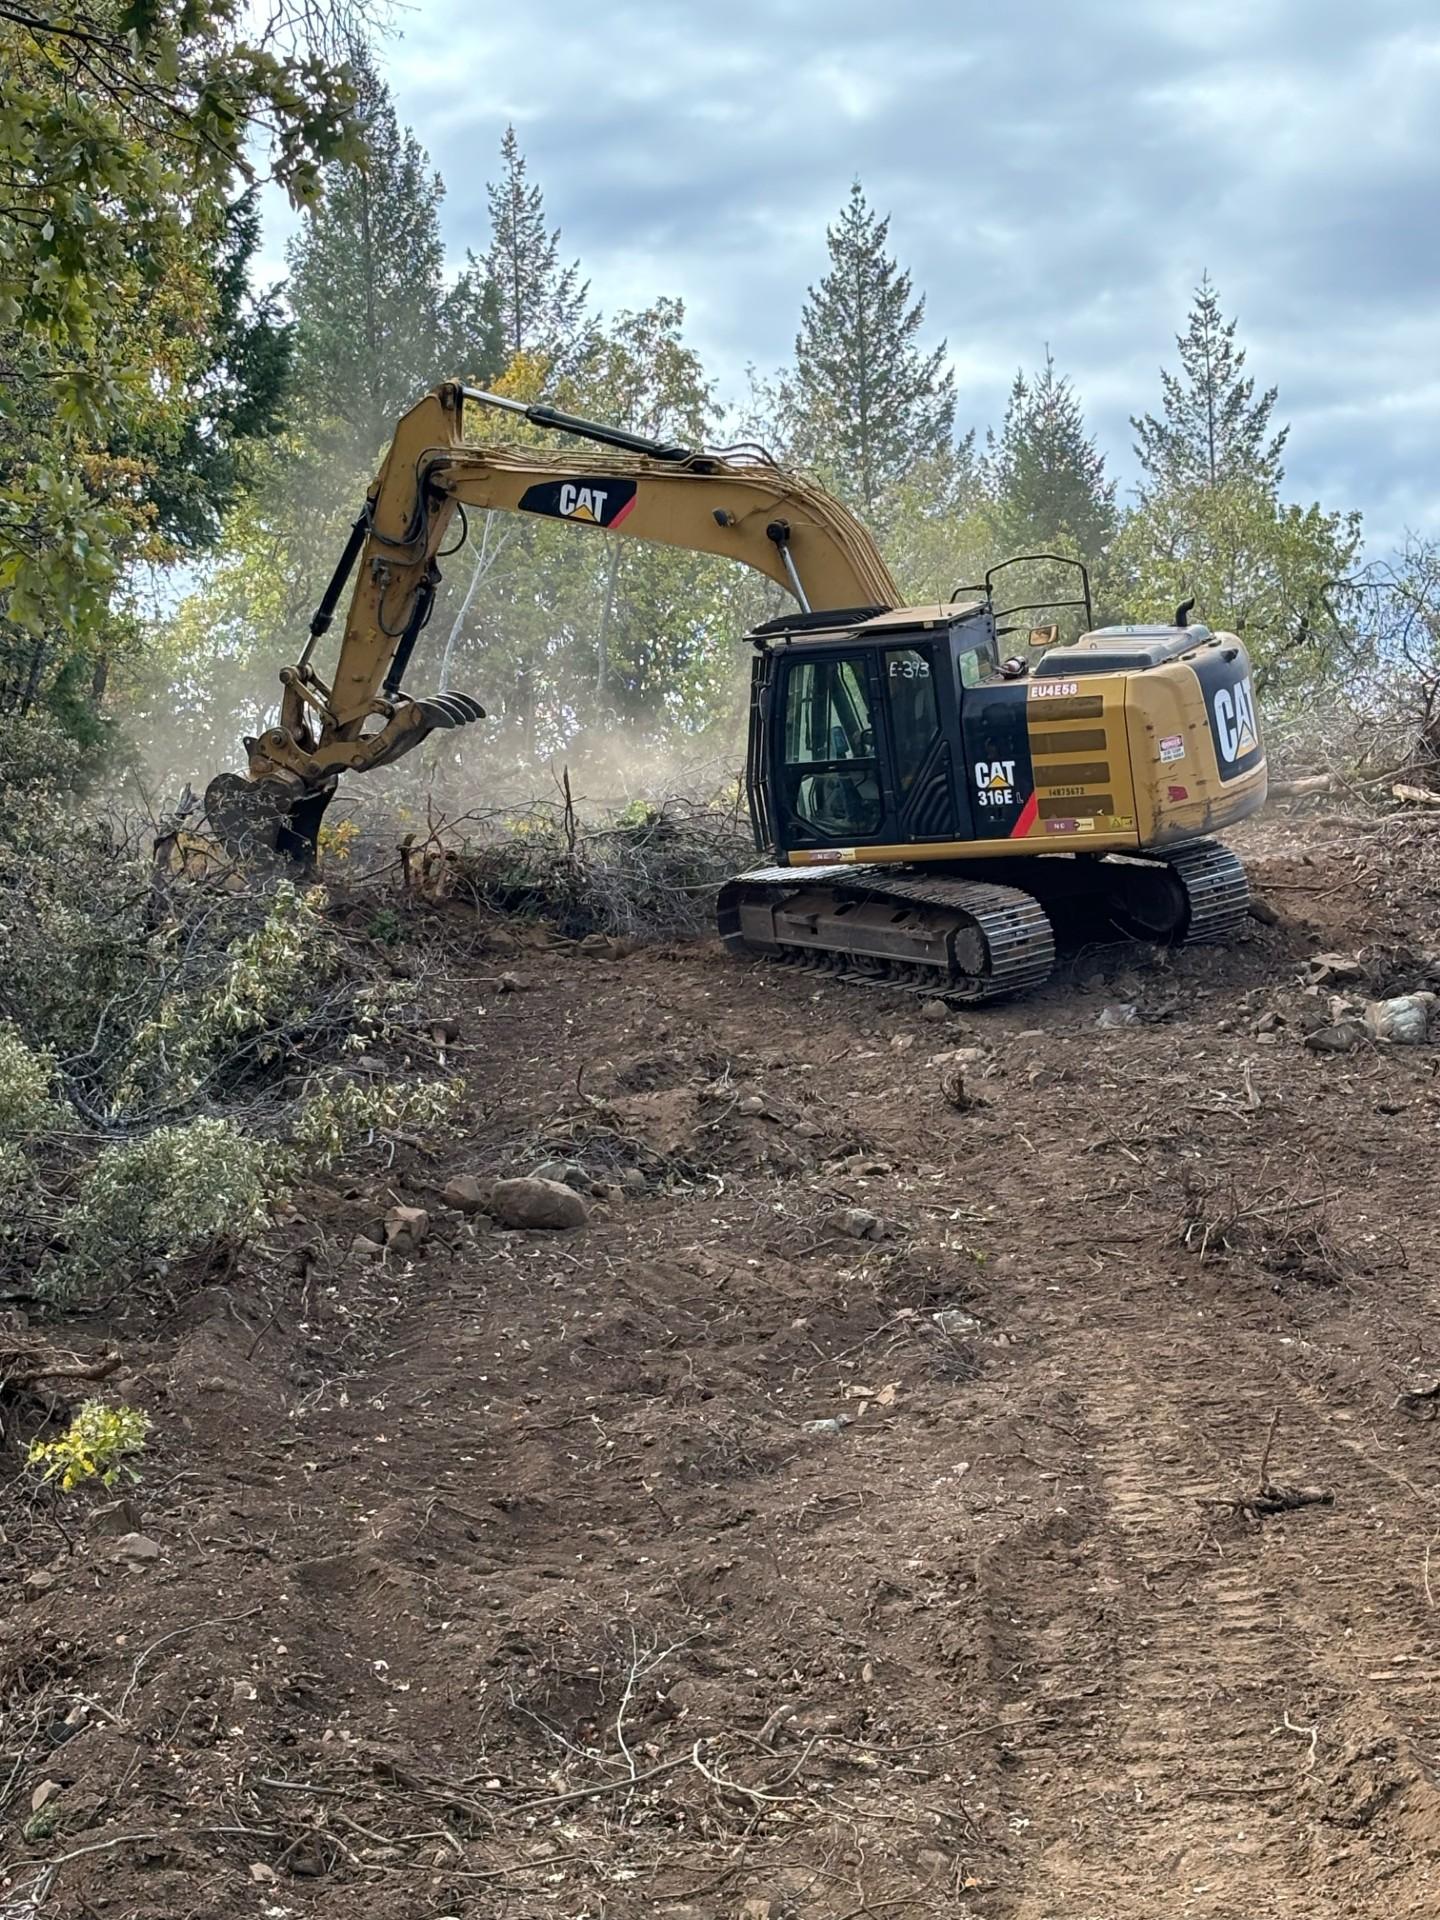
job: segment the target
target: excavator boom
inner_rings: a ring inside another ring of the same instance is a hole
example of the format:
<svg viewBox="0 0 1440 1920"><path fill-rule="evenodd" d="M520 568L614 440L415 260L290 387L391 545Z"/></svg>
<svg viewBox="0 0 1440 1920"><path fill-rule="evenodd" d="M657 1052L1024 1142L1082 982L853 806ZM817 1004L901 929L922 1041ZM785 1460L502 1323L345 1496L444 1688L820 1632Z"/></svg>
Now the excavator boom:
<svg viewBox="0 0 1440 1920"><path fill-rule="evenodd" d="M441 560L459 508L535 515L623 537L728 557L764 574L794 595L803 611L891 607L898 590L866 528L828 493L759 456L729 457L693 451L449 382L428 394L402 418L296 664L283 670L280 723L246 743L249 776L220 775L206 794L207 811L222 840L234 851L274 850L303 859L312 850L319 820L341 773L385 767L421 743L432 731L484 717L478 702L461 693L411 700L402 685L434 602ZM604 450L477 443L465 431L481 409L521 412L533 423L599 442ZM353 585L333 682L322 680L312 660L352 574Z"/></svg>

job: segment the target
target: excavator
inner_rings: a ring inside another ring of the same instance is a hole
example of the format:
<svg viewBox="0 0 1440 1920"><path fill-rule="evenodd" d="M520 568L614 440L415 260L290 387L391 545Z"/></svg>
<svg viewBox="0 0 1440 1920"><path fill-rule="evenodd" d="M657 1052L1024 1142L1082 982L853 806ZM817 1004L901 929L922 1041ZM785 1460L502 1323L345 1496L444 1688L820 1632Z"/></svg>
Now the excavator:
<svg viewBox="0 0 1440 1920"><path fill-rule="evenodd" d="M434 604L448 535L467 508L557 519L585 530L729 557L770 578L793 598L793 610L754 628L745 785L760 863L720 888L717 927L726 947L961 1001L987 1001L1035 989L1054 967L1056 920L1080 907L1122 937L1169 943L1222 942L1238 930L1249 906L1242 863L1210 836L1256 811L1266 798L1266 761L1249 660L1240 638L1190 621L1187 602L1169 624L1094 628L1088 574L1065 556L1022 556L1076 568L1076 597L1043 605L1083 611L1085 631L1061 645L1058 625L1027 627L1041 603L998 608L1007 561L944 603L907 608L869 532L837 499L754 450L698 451L451 381L437 386L404 415L313 619L298 663L282 669L278 723L246 742L247 774L219 774L204 795L210 827L233 858L312 862L323 815L343 776L389 766L436 732L483 720L481 703L463 692L407 696L403 683ZM466 437L477 410L502 410L566 437L562 446L494 444ZM314 657L354 576L334 678L322 678ZM1023 631L1027 652L1006 653L1001 640Z"/></svg>

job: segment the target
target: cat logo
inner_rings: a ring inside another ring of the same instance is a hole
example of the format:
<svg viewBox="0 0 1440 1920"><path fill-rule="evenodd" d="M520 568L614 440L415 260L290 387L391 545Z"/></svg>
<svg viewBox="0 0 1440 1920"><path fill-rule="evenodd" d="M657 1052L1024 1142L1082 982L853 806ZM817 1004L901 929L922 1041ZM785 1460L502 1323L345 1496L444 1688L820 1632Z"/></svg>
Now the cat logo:
<svg viewBox="0 0 1440 1920"><path fill-rule="evenodd" d="M596 477L539 483L526 490L519 503L519 510L610 529L618 528L636 504L637 483L630 479Z"/></svg>
<svg viewBox="0 0 1440 1920"><path fill-rule="evenodd" d="M1015 803L1014 779L1016 762L1012 759L976 761L974 768L974 779L979 805L983 807L1008 807Z"/></svg>
<svg viewBox="0 0 1440 1920"><path fill-rule="evenodd" d="M1232 766L1258 749L1259 739L1252 682L1247 675L1231 687L1220 687L1213 693L1212 700L1216 742L1222 758L1227 765Z"/></svg>
<svg viewBox="0 0 1440 1920"><path fill-rule="evenodd" d="M605 524L604 511L607 494L605 489L567 482L562 484L559 491L559 512L562 517L582 520L601 525Z"/></svg>

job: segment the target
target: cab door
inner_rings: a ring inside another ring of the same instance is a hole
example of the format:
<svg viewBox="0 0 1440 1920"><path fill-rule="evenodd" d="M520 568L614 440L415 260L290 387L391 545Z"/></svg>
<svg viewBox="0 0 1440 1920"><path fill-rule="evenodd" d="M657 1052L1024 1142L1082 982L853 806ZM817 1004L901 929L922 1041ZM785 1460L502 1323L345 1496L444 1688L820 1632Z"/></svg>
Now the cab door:
<svg viewBox="0 0 1440 1920"><path fill-rule="evenodd" d="M892 823L892 803L882 766L882 741L877 730L877 691L870 652L823 653L807 651L783 661L778 726L772 728L775 776L772 788L778 800L774 825L777 850L801 847L852 848L867 842L884 843Z"/></svg>
<svg viewBox="0 0 1440 1920"><path fill-rule="evenodd" d="M896 824L893 838L900 842L967 837L957 798L950 730L945 724L948 689L943 688L933 645L903 643L879 649L877 661L885 701Z"/></svg>

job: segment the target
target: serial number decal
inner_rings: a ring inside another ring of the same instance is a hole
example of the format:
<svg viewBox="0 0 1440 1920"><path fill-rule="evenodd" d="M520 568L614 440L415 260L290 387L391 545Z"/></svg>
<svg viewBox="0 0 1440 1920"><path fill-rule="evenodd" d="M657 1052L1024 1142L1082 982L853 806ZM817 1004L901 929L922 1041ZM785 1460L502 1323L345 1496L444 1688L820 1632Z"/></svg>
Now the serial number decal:
<svg viewBox="0 0 1440 1920"><path fill-rule="evenodd" d="M1032 682L1030 688L1030 697L1036 699L1056 698L1072 696L1079 692L1078 683L1073 681L1042 681Z"/></svg>

